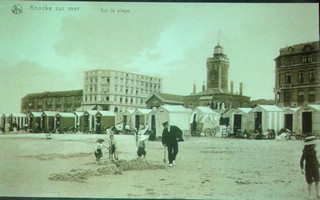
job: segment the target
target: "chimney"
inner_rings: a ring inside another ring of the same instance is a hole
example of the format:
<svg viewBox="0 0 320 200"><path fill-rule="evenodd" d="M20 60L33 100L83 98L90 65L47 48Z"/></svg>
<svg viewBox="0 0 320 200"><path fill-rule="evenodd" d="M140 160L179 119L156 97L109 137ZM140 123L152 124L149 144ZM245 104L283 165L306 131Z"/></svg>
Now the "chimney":
<svg viewBox="0 0 320 200"><path fill-rule="evenodd" d="M205 90L205 82L203 82L202 89L203 93Z"/></svg>
<svg viewBox="0 0 320 200"><path fill-rule="evenodd" d="M193 89L193 94L197 93L196 92L196 84L194 80Z"/></svg>
<svg viewBox="0 0 320 200"><path fill-rule="evenodd" d="M243 83L241 81L239 84L239 95L241 95L242 97L243 91Z"/></svg>
<svg viewBox="0 0 320 200"><path fill-rule="evenodd" d="M230 93L233 94L234 90L233 92L233 88L234 84L233 86L234 82L232 80L230 83Z"/></svg>

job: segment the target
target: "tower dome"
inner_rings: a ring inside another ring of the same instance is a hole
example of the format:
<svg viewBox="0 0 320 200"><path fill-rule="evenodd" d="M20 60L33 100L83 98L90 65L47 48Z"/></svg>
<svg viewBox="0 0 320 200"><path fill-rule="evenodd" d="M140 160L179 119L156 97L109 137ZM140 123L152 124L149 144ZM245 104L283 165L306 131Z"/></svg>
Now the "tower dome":
<svg viewBox="0 0 320 200"><path fill-rule="evenodd" d="M214 48L214 54L223 54L223 50L222 46L218 43Z"/></svg>

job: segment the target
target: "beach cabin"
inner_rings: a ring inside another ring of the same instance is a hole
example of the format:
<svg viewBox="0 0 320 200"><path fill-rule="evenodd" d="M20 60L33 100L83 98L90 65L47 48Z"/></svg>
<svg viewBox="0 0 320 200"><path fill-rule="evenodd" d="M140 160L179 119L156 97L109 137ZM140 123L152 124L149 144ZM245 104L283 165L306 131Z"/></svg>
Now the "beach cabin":
<svg viewBox="0 0 320 200"><path fill-rule="evenodd" d="M259 133L266 132L268 128L269 129L274 129L275 131L276 132L283 128L283 110L280 108L274 105L258 105L252 109L249 113L249 121L250 119L249 125L250 123L249 131L253 131L257 130Z"/></svg>
<svg viewBox="0 0 320 200"><path fill-rule="evenodd" d="M96 133L101 134L101 133L105 133L105 130L108 128L114 127L115 125L115 113L111 111L98 111L96 114Z"/></svg>
<svg viewBox="0 0 320 200"><path fill-rule="evenodd" d="M135 110L126 110L123 114L123 129L127 129L128 128L133 129L134 127L134 117L133 112L134 114Z"/></svg>
<svg viewBox="0 0 320 200"><path fill-rule="evenodd" d="M55 119L56 119L55 122L56 123L55 125L56 129L58 129L63 132L74 131L76 130L76 121L77 119L75 114L73 113L60 112L56 114Z"/></svg>
<svg viewBox="0 0 320 200"><path fill-rule="evenodd" d="M56 116L58 112L50 111L44 111L42 114L42 130L45 132L50 132L54 130L56 130L56 126L55 119L56 121Z"/></svg>
<svg viewBox="0 0 320 200"><path fill-rule="evenodd" d="M149 127L148 125L148 130L154 132L155 134L156 130L156 115L155 115L157 110L158 109L154 107L148 115L148 123Z"/></svg>
<svg viewBox="0 0 320 200"><path fill-rule="evenodd" d="M152 110L153 109L148 109L140 108L138 109L133 113L134 117L135 129L136 127L138 131L141 127L147 127L149 123L149 115Z"/></svg>
<svg viewBox="0 0 320 200"><path fill-rule="evenodd" d="M14 122L16 123L17 127L17 129L18 131L22 129L23 130L25 126L28 122L28 118L26 114L20 113L13 113L15 114L10 114L9 117L9 123L12 128Z"/></svg>
<svg viewBox="0 0 320 200"><path fill-rule="evenodd" d="M299 129L298 133L306 134L310 134L311 133L318 136L320 135L320 105L314 105L308 104L303 106L297 110L298 114Z"/></svg>
<svg viewBox="0 0 320 200"><path fill-rule="evenodd" d="M42 122L42 112L31 112L29 115L29 129L32 129L34 133L35 132L40 132L42 128L43 123Z"/></svg>
<svg viewBox="0 0 320 200"><path fill-rule="evenodd" d="M284 128L288 129L293 132L297 132L296 133L300 130L299 129L298 112L297 112L300 107L293 108L288 107L282 108L283 109L283 113L284 117L283 116L284 122Z"/></svg>
<svg viewBox="0 0 320 200"><path fill-rule="evenodd" d="M96 124L96 115L98 111L96 110L88 110L84 112L84 132L91 132L91 133L95 132Z"/></svg>
<svg viewBox="0 0 320 200"><path fill-rule="evenodd" d="M6 133L10 131L9 128L10 128L9 119L9 115L11 114L2 114L1 117L1 121L0 119L1 123L1 127L3 131L4 132Z"/></svg>
<svg viewBox="0 0 320 200"><path fill-rule="evenodd" d="M219 126L220 114L212 110L211 108L203 106L198 106L191 112L190 116L191 132L196 132L203 133L205 129L211 129L216 127Z"/></svg>
<svg viewBox="0 0 320 200"><path fill-rule="evenodd" d="M230 132L235 133L241 132L242 133L249 130L249 127L254 127L252 126L254 125L249 123L253 121L250 121L249 118L249 112L253 109L251 108L236 108L238 109L234 109L231 113L230 122L230 126L229 128Z"/></svg>
<svg viewBox="0 0 320 200"><path fill-rule="evenodd" d="M77 131L82 131L82 133L85 129L84 128L84 112L79 112L78 111L74 112L74 113L76 117L76 127Z"/></svg>
<svg viewBox="0 0 320 200"><path fill-rule="evenodd" d="M156 128L156 135L157 137L162 135L163 127L162 123L166 121L171 125L174 125L178 127L183 131L187 130L190 131L190 110L180 105L161 105L157 110L155 114Z"/></svg>

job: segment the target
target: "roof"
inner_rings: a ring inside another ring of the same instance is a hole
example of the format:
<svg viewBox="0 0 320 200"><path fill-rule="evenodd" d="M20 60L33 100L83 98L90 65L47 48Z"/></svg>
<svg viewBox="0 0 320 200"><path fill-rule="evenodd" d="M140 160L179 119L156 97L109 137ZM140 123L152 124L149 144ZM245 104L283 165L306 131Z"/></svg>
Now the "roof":
<svg viewBox="0 0 320 200"><path fill-rule="evenodd" d="M43 113L41 112L31 112L30 115L32 115L34 117L41 117Z"/></svg>
<svg viewBox="0 0 320 200"><path fill-rule="evenodd" d="M147 101L150 99L154 96L158 98L164 103L174 103L183 104L184 100L184 96L180 95L170 94L166 93L154 92L156 93L152 93L146 100Z"/></svg>
<svg viewBox="0 0 320 200"><path fill-rule="evenodd" d="M136 111L134 110L127 110L122 114L125 115L131 115Z"/></svg>
<svg viewBox="0 0 320 200"><path fill-rule="evenodd" d="M280 56L284 55L293 54L304 52L308 51L307 48L307 46L310 46L310 50L309 51L318 51L319 49L319 41L313 41L315 42L310 42L297 44L290 46L288 46L284 48L280 48L279 53L280 51Z"/></svg>
<svg viewBox="0 0 320 200"><path fill-rule="evenodd" d="M74 112L75 115L79 117L84 115L84 112Z"/></svg>
<svg viewBox="0 0 320 200"><path fill-rule="evenodd" d="M87 110L92 110L96 109L96 105L83 105L81 106L75 110L78 111L83 111L83 112Z"/></svg>
<svg viewBox="0 0 320 200"><path fill-rule="evenodd" d="M23 97L23 99L32 98L39 98L54 97L58 97L75 96L82 96L83 94L83 90L70 90L66 91L62 91L50 92L48 91L40 93L35 93L27 94L27 95Z"/></svg>
<svg viewBox="0 0 320 200"><path fill-rule="evenodd" d="M103 116L115 116L115 113L111 111L98 111L97 114L99 113Z"/></svg>
<svg viewBox="0 0 320 200"><path fill-rule="evenodd" d="M140 109L137 109L134 113L137 115L147 115L154 110L150 109L138 108Z"/></svg>
<svg viewBox="0 0 320 200"><path fill-rule="evenodd" d="M88 113L90 115L96 115L98 111L96 110L87 110L83 113L85 114Z"/></svg>
<svg viewBox="0 0 320 200"><path fill-rule="evenodd" d="M169 112L174 113L189 113L190 111L191 110L187 109L181 105L162 105L158 110L158 111L162 109L163 109Z"/></svg>
<svg viewBox="0 0 320 200"><path fill-rule="evenodd" d="M211 109L211 108L203 106L199 106L197 107L192 111L198 111L202 113L211 114L220 114L216 112Z"/></svg>
<svg viewBox="0 0 320 200"><path fill-rule="evenodd" d="M27 115L22 113L14 113L10 114L10 117L27 117Z"/></svg>
<svg viewBox="0 0 320 200"><path fill-rule="evenodd" d="M266 111L271 112L279 112L283 111L282 109L277 106L273 105L257 105L256 107L251 110L254 111L257 109L255 108L260 108Z"/></svg>
<svg viewBox="0 0 320 200"><path fill-rule="evenodd" d="M56 116L58 112L50 111L44 111L42 114L46 116Z"/></svg>
<svg viewBox="0 0 320 200"><path fill-rule="evenodd" d="M283 111L288 111L295 112L301 108L302 107L297 107L293 108L289 107L283 107L283 109L282 107Z"/></svg>
<svg viewBox="0 0 320 200"><path fill-rule="evenodd" d="M238 110L244 113L248 113L253 109L251 108L239 108L235 109Z"/></svg>
<svg viewBox="0 0 320 200"><path fill-rule="evenodd" d="M70 113L61 112L57 113L57 116L64 117L75 117L77 116L73 113Z"/></svg>
<svg viewBox="0 0 320 200"><path fill-rule="evenodd" d="M320 111L320 105L316 104L307 104L298 109L301 110L307 110L309 108L316 110L316 111Z"/></svg>

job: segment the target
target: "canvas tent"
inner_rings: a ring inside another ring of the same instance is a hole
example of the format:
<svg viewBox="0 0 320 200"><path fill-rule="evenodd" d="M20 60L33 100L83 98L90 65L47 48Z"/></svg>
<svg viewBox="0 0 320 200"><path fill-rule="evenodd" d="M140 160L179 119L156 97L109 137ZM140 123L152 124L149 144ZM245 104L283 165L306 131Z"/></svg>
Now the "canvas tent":
<svg viewBox="0 0 320 200"><path fill-rule="evenodd" d="M290 130L290 131L297 132L299 129L298 112L297 112L300 107L293 108L287 107L283 108L282 107L283 111L284 127L282 127Z"/></svg>
<svg viewBox="0 0 320 200"><path fill-rule="evenodd" d="M56 117L55 119L57 112L51 111L44 111L42 114L42 128L44 132L51 132L51 131L56 129L56 125L55 123Z"/></svg>
<svg viewBox="0 0 320 200"><path fill-rule="evenodd" d="M137 128L137 130L140 130L141 126L142 127L146 128L148 125L150 121L149 118L150 117L149 114L152 110L153 109L148 109L140 108L136 110L133 114L134 116L135 128Z"/></svg>
<svg viewBox="0 0 320 200"><path fill-rule="evenodd" d="M123 114L123 128L126 129L128 128L133 129L134 127L134 117L133 113L136 111L133 110L126 110Z"/></svg>
<svg viewBox="0 0 320 200"><path fill-rule="evenodd" d="M18 126L18 129L23 129L26 123L27 125L28 121L28 118L26 114L20 113L12 113L14 114L10 114L9 117L9 123L11 127L15 121Z"/></svg>
<svg viewBox="0 0 320 200"><path fill-rule="evenodd" d="M283 128L283 110L280 108L274 105L258 105L252 109L249 113L249 117L250 123L249 121L250 126L249 129L250 131L254 131L256 130L261 133L266 132L268 128L269 129L274 129L275 131L276 132Z"/></svg>
<svg viewBox="0 0 320 200"><path fill-rule="evenodd" d="M179 127L182 131L186 130L190 131L190 110L180 105L163 105L158 108L158 109L155 114L156 128L156 136L160 136L162 135L163 127L162 123L166 121L171 125L174 125Z"/></svg>
<svg viewBox="0 0 320 200"><path fill-rule="evenodd" d="M319 136L320 134L320 105L314 105L308 104L303 106L297 110L298 114L299 129L298 133L307 134L311 134Z"/></svg>
<svg viewBox="0 0 320 200"><path fill-rule="evenodd" d="M60 128L60 131L68 131L75 130L76 126L76 115L74 113L70 113L60 112L56 114L56 121L55 119L56 125L56 129Z"/></svg>
<svg viewBox="0 0 320 200"><path fill-rule="evenodd" d="M35 132L39 132L43 125L42 120L42 112L31 112L29 115L29 129L32 129L34 133Z"/></svg>
<svg viewBox="0 0 320 200"><path fill-rule="evenodd" d="M84 112L84 130L85 132L89 132L93 133L96 129L96 115L98 111L96 110L88 110Z"/></svg>
<svg viewBox="0 0 320 200"><path fill-rule="evenodd" d="M195 108L194 109L191 113L190 118L191 127L191 131L198 131L202 132L206 129L208 128L210 129L219 126L219 124L220 114L212 110L211 108L203 106L199 106Z"/></svg>
<svg viewBox="0 0 320 200"><path fill-rule="evenodd" d="M98 111L96 114L96 131L98 134L103 133L105 132L106 128L110 128L114 126L115 126L115 113L111 111Z"/></svg>
<svg viewBox="0 0 320 200"><path fill-rule="evenodd" d="M252 126L254 125L249 123L253 121L251 120L250 122L249 117L249 112L253 109L251 108L239 108L232 110L230 120L230 126L229 128L230 132L234 133L238 132L242 132L248 131L249 127L254 127Z"/></svg>

